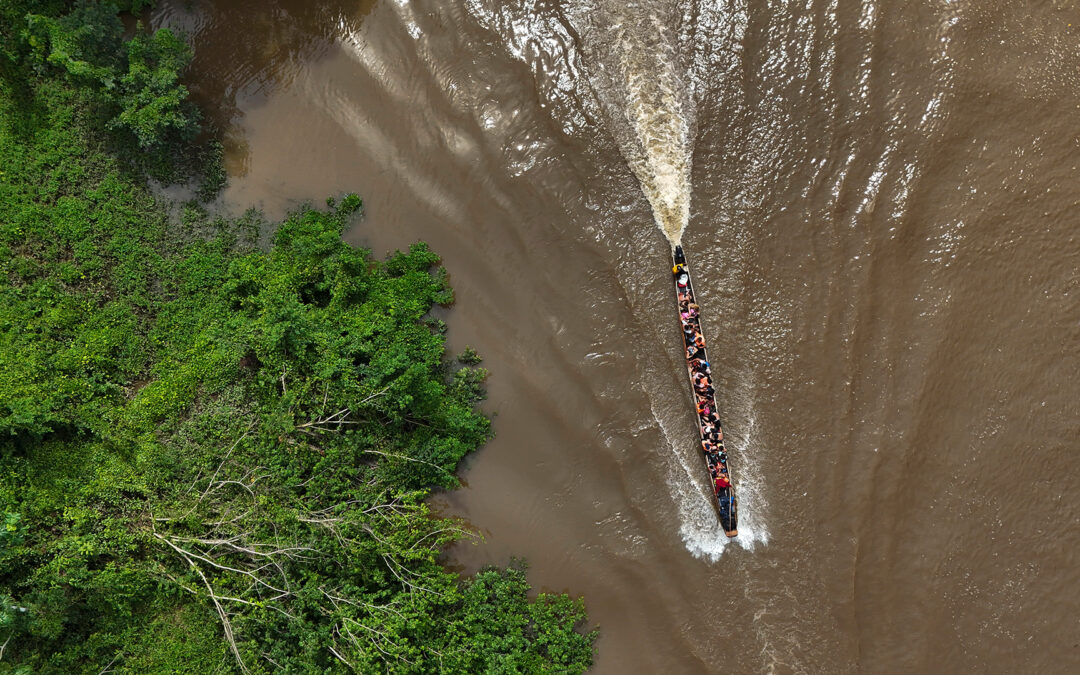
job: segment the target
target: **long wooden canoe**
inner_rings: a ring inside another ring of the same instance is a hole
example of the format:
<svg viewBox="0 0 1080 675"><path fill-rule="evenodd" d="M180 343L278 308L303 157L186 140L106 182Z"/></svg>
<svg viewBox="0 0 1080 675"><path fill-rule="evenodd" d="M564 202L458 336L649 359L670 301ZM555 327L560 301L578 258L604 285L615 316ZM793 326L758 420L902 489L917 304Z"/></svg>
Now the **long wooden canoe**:
<svg viewBox="0 0 1080 675"><path fill-rule="evenodd" d="M700 443L699 450L704 458L721 526L729 537L737 537L737 502L735 486L728 464L728 459L716 405L711 372L700 317L700 308L697 308L689 269L681 246L676 246L673 253L673 276L687 368L696 409Z"/></svg>

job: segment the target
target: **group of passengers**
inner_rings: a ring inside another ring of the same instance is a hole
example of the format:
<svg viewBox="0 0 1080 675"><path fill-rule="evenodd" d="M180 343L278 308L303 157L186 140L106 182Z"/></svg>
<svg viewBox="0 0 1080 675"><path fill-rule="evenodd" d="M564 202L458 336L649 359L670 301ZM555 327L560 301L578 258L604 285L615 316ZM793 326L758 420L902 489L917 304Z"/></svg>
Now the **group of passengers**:
<svg viewBox="0 0 1080 675"><path fill-rule="evenodd" d="M700 328L699 307L694 301L689 284L689 278L682 264L677 264L673 269L676 279L680 318L683 328L687 357L691 372L702 436L702 444L717 492L732 486L727 471L727 458L723 443L723 435L718 416L715 410L714 395L709 364L706 359L705 341Z"/></svg>

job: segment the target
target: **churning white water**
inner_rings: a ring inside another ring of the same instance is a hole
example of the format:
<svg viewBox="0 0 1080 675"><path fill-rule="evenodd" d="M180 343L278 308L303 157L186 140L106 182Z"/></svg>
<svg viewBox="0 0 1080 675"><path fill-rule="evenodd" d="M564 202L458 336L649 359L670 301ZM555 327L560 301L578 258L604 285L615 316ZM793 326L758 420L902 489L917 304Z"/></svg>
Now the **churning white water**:
<svg viewBox="0 0 1080 675"><path fill-rule="evenodd" d="M679 244L689 218L691 160L694 117L694 110L686 73L679 60L678 10L674 5L601 2L579 17L588 24L585 32L591 33L584 45L588 58L590 80L608 118L609 126L651 206L656 223L673 247Z"/></svg>
<svg viewBox="0 0 1080 675"><path fill-rule="evenodd" d="M638 26L632 32L623 27L618 42L620 74L626 93L625 116L636 136L636 142L624 152L652 207L657 224L673 246L678 245L689 218L691 151L690 119L692 111L683 78L676 64L673 41L669 37L669 31L659 17L650 14L644 26ZM639 38L642 32L653 33L648 45L643 47Z"/></svg>

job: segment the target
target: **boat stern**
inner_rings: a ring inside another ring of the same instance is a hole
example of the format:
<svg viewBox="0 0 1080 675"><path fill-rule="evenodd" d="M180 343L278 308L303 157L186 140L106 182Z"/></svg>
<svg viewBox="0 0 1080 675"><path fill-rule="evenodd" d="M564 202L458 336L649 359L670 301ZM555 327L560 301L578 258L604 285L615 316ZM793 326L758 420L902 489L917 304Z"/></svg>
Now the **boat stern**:
<svg viewBox="0 0 1080 675"><path fill-rule="evenodd" d="M734 487L719 489L716 494L718 513L721 525L728 537L733 537L737 536L737 499L735 493Z"/></svg>

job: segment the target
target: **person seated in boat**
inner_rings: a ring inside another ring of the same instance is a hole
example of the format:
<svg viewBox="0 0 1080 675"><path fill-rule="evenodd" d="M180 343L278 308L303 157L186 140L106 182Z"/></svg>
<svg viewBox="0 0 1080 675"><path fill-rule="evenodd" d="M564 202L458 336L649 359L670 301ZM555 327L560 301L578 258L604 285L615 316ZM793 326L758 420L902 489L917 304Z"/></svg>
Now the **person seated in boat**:
<svg viewBox="0 0 1080 675"><path fill-rule="evenodd" d="M687 308L688 313L691 318L695 318L699 315L700 307L696 303L690 302Z"/></svg>
<svg viewBox="0 0 1080 675"><path fill-rule="evenodd" d="M694 336L694 344L698 347L703 349L705 346L705 341L703 336L700 332L696 332Z"/></svg>
<svg viewBox="0 0 1080 675"><path fill-rule="evenodd" d="M701 350L694 344L690 344L687 348L687 358L690 359L698 358L700 354Z"/></svg>
<svg viewBox="0 0 1080 675"><path fill-rule="evenodd" d="M717 476L715 481L715 485L717 492L731 487L731 484L725 470Z"/></svg>
<svg viewBox="0 0 1080 675"><path fill-rule="evenodd" d="M677 285L680 289L684 289L688 288L689 277L684 271L678 274L676 279Z"/></svg>
<svg viewBox="0 0 1080 675"><path fill-rule="evenodd" d="M677 276L681 273L685 271L685 266L681 263L676 263L673 267L673 274Z"/></svg>

